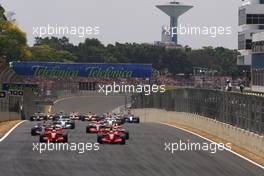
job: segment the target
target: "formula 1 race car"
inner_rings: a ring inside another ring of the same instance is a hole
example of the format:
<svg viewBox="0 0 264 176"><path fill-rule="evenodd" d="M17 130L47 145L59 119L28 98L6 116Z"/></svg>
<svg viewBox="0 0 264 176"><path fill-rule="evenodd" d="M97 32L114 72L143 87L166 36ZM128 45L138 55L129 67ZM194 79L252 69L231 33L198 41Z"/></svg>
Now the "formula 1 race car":
<svg viewBox="0 0 264 176"><path fill-rule="evenodd" d="M103 131L108 131L106 130L111 131L117 131L121 134L124 134L126 138L127 141L129 138L129 131L125 130L122 126L116 124L112 126L107 126L104 128L100 130Z"/></svg>
<svg viewBox="0 0 264 176"><path fill-rule="evenodd" d="M79 119L83 121L99 121L103 118L102 117L95 114L93 114L90 112L88 113L84 113L86 114L81 115Z"/></svg>
<svg viewBox="0 0 264 176"><path fill-rule="evenodd" d="M61 119L57 121L54 121L53 124L55 125L59 125L64 129L74 129L75 127L75 122L70 120L71 119Z"/></svg>
<svg viewBox="0 0 264 176"><path fill-rule="evenodd" d="M116 119L112 117L109 117L105 118L105 120L108 125L112 125L116 123Z"/></svg>
<svg viewBox="0 0 264 176"><path fill-rule="evenodd" d="M140 118L138 117L136 117L132 114L127 114L129 115L124 115L123 118L126 123L140 123Z"/></svg>
<svg viewBox="0 0 264 176"><path fill-rule="evenodd" d="M79 120L79 114L76 112L71 112L69 118L72 120Z"/></svg>
<svg viewBox="0 0 264 176"><path fill-rule="evenodd" d="M43 134L43 132L47 126L51 126L48 124L44 124L46 123L40 124L40 123L31 128L31 135L33 136L40 135L42 132Z"/></svg>
<svg viewBox="0 0 264 176"><path fill-rule="evenodd" d="M100 144L122 144L122 145L126 144L126 135L123 133L117 130L103 130L99 132L97 136L97 142Z"/></svg>
<svg viewBox="0 0 264 176"><path fill-rule="evenodd" d="M46 114L44 113L37 112L39 113L34 113L34 114L30 116L30 121L36 121L47 120L48 118Z"/></svg>
<svg viewBox="0 0 264 176"><path fill-rule="evenodd" d="M58 126L54 126L50 128L46 128L42 134L40 134L39 141L40 143L47 142L60 142L64 143L68 142L68 134L65 134L64 129Z"/></svg>
<svg viewBox="0 0 264 176"><path fill-rule="evenodd" d="M63 119L70 119L70 117L67 113L59 112L61 113L57 113L53 115L52 116L52 121L57 121Z"/></svg>
<svg viewBox="0 0 264 176"><path fill-rule="evenodd" d="M70 119L70 118L67 114L63 113L57 113L59 114L55 114L52 119L54 121L53 124L55 125L59 125L63 127L61 128L68 129L74 129L75 127L75 121Z"/></svg>
<svg viewBox="0 0 264 176"><path fill-rule="evenodd" d="M120 115L113 114L113 116L112 114L110 119L114 119L114 122L118 124L119 125L121 125L125 123L125 119Z"/></svg>
<svg viewBox="0 0 264 176"><path fill-rule="evenodd" d="M97 133L102 129L106 127L106 124L102 122L96 122L92 123L89 123L87 127L86 128L86 133Z"/></svg>

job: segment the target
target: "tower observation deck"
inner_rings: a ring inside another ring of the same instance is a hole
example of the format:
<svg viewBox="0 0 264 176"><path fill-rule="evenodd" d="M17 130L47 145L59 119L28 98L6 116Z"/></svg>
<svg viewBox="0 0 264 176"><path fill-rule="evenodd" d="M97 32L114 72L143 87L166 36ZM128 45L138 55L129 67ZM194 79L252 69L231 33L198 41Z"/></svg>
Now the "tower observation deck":
<svg viewBox="0 0 264 176"><path fill-rule="evenodd" d="M178 26L178 20L179 16L180 16L186 12L194 6L188 5L186 5L179 2L173 1L165 4L155 6L162 11L170 17L170 29L174 29L173 28ZM171 41L177 44L178 42L178 37L177 35L173 35L171 38Z"/></svg>

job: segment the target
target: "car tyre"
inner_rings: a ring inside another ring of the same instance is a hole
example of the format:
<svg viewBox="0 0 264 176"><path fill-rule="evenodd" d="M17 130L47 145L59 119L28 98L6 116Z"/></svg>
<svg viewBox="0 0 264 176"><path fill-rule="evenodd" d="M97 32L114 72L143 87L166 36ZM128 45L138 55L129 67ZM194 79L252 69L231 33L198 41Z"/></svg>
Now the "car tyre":
<svg viewBox="0 0 264 176"><path fill-rule="evenodd" d="M102 137L103 139L103 135L100 135L100 133L97 137L97 141L99 144L103 144Z"/></svg>
<svg viewBox="0 0 264 176"><path fill-rule="evenodd" d="M68 141L68 135L66 134L63 135L64 143L67 143Z"/></svg>
<svg viewBox="0 0 264 176"><path fill-rule="evenodd" d="M140 121L139 117L136 117L134 120L135 123L140 123Z"/></svg>
<svg viewBox="0 0 264 176"><path fill-rule="evenodd" d="M126 140L130 139L129 138L129 132L128 131L124 131L125 137L126 135Z"/></svg>
<svg viewBox="0 0 264 176"><path fill-rule="evenodd" d="M71 123L71 129L75 129L75 123Z"/></svg>
<svg viewBox="0 0 264 176"><path fill-rule="evenodd" d="M31 134L32 136L36 136L37 134L35 130L36 129L31 129Z"/></svg>
<svg viewBox="0 0 264 176"><path fill-rule="evenodd" d="M119 143L122 145L125 145L126 143L126 136L127 135L124 134L120 135L120 138L123 140Z"/></svg>
<svg viewBox="0 0 264 176"><path fill-rule="evenodd" d="M44 142L44 139L45 135L41 134L39 138L39 142L42 143Z"/></svg>
<svg viewBox="0 0 264 176"><path fill-rule="evenodd" d="M90 126L87 126L86 129L86 133L90 133Z"/></svg>

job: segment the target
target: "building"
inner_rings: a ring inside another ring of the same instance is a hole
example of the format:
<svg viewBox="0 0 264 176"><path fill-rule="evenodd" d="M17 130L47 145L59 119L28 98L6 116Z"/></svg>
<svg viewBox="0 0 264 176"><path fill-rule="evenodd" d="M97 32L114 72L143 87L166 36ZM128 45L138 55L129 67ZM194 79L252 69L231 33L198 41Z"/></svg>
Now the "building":
<svg viewBox="0 0 264 176"><path fill-rule="evenodd" d="M252 41L252 60L251 73L252 81L251 83L251 87L253 91L264 92L264 32L260 32L262 33L253 34Z"/></svg>
<svg viewBox="0 0 264 176"><path fill-rule="evenodd" d="M172 36L172 30L178 27L178 18L183 14L193 7L193 6L183 4L179 2L173 1L168 3L159 5L155 6L162 11L170 17L170 25L168 29L162 28L162 41L160 42L169 43L174 43L176 46L178 43L178 38L177 34L173 34Z"/></svg>
<svg viewBox="0 0 264 176"><path fill-rule="evenodd" d="M242 69L245 71L250 71L250 67L252 63L252 38L253 34L258 33L262 31L264 31L264 0L247 0L239 9L239 26L241 26L241 30L238 34L238 50L239 50L241 54L237 59L237 65Z"/></svg>

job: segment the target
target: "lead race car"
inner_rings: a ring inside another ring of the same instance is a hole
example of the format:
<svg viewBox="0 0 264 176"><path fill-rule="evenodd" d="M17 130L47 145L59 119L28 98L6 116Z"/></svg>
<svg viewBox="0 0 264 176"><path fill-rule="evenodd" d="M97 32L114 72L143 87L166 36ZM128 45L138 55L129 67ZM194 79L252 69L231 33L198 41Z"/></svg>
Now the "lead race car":
<svg viewBox="0 0 264 176"><path fill-rule="evenodd" d="M100 131L97 136L97 142L100 144L119 144L123 145L126 144L126 135L118 130L111 128L109 129L105 129Z"/></svg>
<svg viewBox="0 0 264 176"><path fill-rule="evenodd" d="M117 123L113 125L109 125L102 129L101 131L107 131L105 130L112 131L110 130L115 131L116 131L120 133L120 134L124 134L127 141L129 138L129 131L125 130L123 127L123 126L117 124L119 123Z"/></svg>
<svg viewBox="0 0 264 176"><path fill-rule="evenodd" d="M42 143L47 142L51 142L56 143L56 142L60 143L64 143L68 142L68 135L61 126L55 125L54 126L46 128L45 129L43 133L41 134L40 134L39 138L39 142Z"/></svg>

